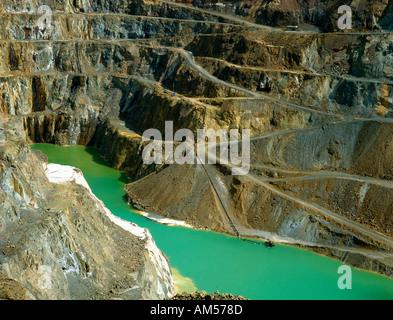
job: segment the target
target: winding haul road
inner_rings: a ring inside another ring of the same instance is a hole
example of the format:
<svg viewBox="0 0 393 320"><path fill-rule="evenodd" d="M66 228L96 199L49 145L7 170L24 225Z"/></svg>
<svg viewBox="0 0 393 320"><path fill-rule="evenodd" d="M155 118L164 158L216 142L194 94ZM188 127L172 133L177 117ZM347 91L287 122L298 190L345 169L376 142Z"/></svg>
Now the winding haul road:
<svg viewBox="0 0 393 320"><path fill-rule="evenodd" d="M291 201L306 209L316 212L324 218L327 217L346 227L349 230L354 230L360 234L368 238L378 242L390 248L393 248L393 238L390 237L372 229L364 225L344 217L325 208L317 204L306 201L298 198L289 194L285 193L269 184L268 181L274 179L267 179L259 177L249 172L242 176L258 184L269 191L278 195L283 198ZM207 153L208 157L211 161L215 160L219 164L219 159L216 155L216 153L209 150ZM355 179L359 180L359 176L345 175L341 175L348 179ZM222 165L232 169L239 168L229 163ZM218 179L216 175L211 171L209 174L211 180ZM327 177L336 177L340 174L334 175L330 175L326 172L321 175ZM217 193L218 198L225 198L225 194ZM370 183L366 178L363 182ZM228 213L232 220L237 221ZM288 179L282 179L282 181L286 181ZM302 176L298 178L301 180Z"/></svg>
<svg viewBox="0 0 393 320"><path fill-rule="evenodd" d="M316 212L324 217L331 219L344 226L349 230L353 230L364 236L393 249L393 239L364 225L351 220L314 203L308 202L286 193L272 186L269 182L278 181L291 181L317 179L325 178L346 179L377 185L387 188L393 188L392 182L371 178L341 173L321 171L316 173L293 171L282 169L270 168L277 171L295 174L304 174L300 176L287 178L268 178L257 176L248 172L245 177L273 193L283 198L294 202L306 209ZM338 123L346 123L356 121L376 121L393 123L393 119L385 118L358 119L351 117L347 117L317 110L286 101L282 99L256 92L222 80L214 76L202 67L195 63L193 54L185 49L165 46L153 46L176 52L183 57L185 62L202 77L216 84L227 87L247 95L250 98L237 98L241 99L264 99L280 103L293 108L330 117L335 117ZM183 4L165 0L159 0L159 2L192 10L217 17L232 22L197 21L201 23L220 23L235 26L244 26L277 33L289 32L250 22L235 16L193 7ZM205 170L214 185L223 207L229 209L230 199L221 185L213 167L207 166ZM322 126L316 126L305 128L271 132L252 138L252 140L264 139L278 135L294 134L302 131L313 130ZM336 76L344 80L392 84L383 80L359 78L344 76ZM91 42L100 41L106 43L129 41L133 41L129 39L113 40L98 39L75 41L76 51L78 51L77 42ZM341 33L335 33L335 35L374 35L379 34L374 32L363 32ZM125 128L123 122L115 123L119 130L127 134L135 135L135 133ZM253 231L240 226L239 230L250 235ZM281 70L270 70L279 72L296 73L301 73L301 71ZM359 252L364 251L350 248L335 248L341 250ZM310 31L289 31L293 33L310 34ZM144 16L143 18L174 20L166 18ZM217 155L210 149L207 154L209 158ZM289 242L302 244L301 241L282 239ZM237 220L227 211L228 218L233 221ZM82 72L78 59L78 72ZM317 244L302 243L306 245L314 246ZM376 255L383 255L386 253L372 253ZM232 168L237 168L229 164L224 164ZM75 42L70 39L63 42ZM152 46L141 44L137 44L143 46ZM195 20L184 20L191 22ZM114 14L115 17L121 14ZM234 65L234 67L244 67Z"/></svg>
<svg viewBox="0 0 393 320"><path fill-rule="evenodd" d="M257 176L249 172L243 176L256 183L267 190L283 198L291 201L306 209L317 213L325 219L332 220L345 228L350 232L354 231L370 240L378 242L389 249L393 249L393 238L372 229L329 210L317 204L306 201L284 192L272 186L269 182L276 181L302 180L326 178L347 179L364 183L375 184L387 188L392 188L392 182L349 174L322 171L315 173L306 172L303 176L279 179L273 179ZM393 119L380 117L364 119L333 114L309 108L250 90L222 80L214 76L202 67L196 64L192 53L181 48L163 47L168 50L172 50L179 53L190 67L199 73L201 77L220 85L236 90L249 96L249 98L238 98L242 99L265 99L283 104L289 107L336 118L336 123L346 123L358 121L375 121L393 123ZM231 223L235 222L239 232L245 235L254 235L262 237L275 237L279 241L310 246L320 246L320 245L288 238L281 238L264 231L250 230L241 225L230 212L230 201L228 193L221 181L213 165L204 165L205 171L226 215ZM165 0L159 0L160 2L175 6L197 11L224 19L238 25L256 28L266 31L283 32L283 31L249 22L237 17L193 7L186 5ZM371 256L391 260L392 256L390 252L378 252L355 248L322 246L323 247ZM302 131L314 130L323 126L316 126L307 128L270 132L251 139L254 140L265 139L276 135L295 134ZM388 83L382 80L374 80L341 76L340 78L350 81L356 81L382 83ZM333 33L337 35L346 35L350 34L359 35L377 34L372 32L355 33ZM216 158L216 151L212 149L207 149L207 156ZM282 169L280 170L298 174L303 172L291 171ZM303 31L291 31L291 33L311 33ZM237 167L230 164L224 164L232 169Z"/></svg>
<svg viewBox="0 0 393 320"><path fill-rule="evenodd" d="M248 94L250 97L269 100L284 104L288 106L310 112L332 117L338 117L345 118L342 116L333 114L309 108L286 101L279 98L273 97L250 90L244 88L224 81L219 79L211 74L206 70L200 66L195 63L193 54L190 52L183 49L173 48L171 49L180 53L185 59L185 60L190 67L199 72L201 76L217 84L228 87L241 92Z"/></svg>
<svg viewBox="0 0 393 320"><path fill-rule="evenodd" d="M256 176L248 172L245 176L249 179L260 185L264 188L276 194L285 199L292 201L305 208L318 213L324 217L331 219L344 226L349 230L353 230L366 237L382 244L393 249L393 238L372 229L360 223L356 222L329 210L317 204L306 201L289 194L285 193L269 184L268 181L280 181L279 179L269 179ZM203 77L213 82L247 94L253 98L262 98L285 104L288 106L311 112L322 114L326 116L333 116L341 119L340 123L374 121L393 123L393 119L380 117L365 119L357 119L350 117L339 116L305 107L277 98L258 93L224 81L219 79L200 66L195 63L193 54L183 49L175 48L170 48L182 55L189 66L196 71ZM283 181L328 178L336 178L353 180L366 183L376 184L383 187L392 188L392 183L387 181L347 174L323 172L306 176L280 179ZM301 131L314 130L320 126L307 128L286 130L268 133L258 137L251 138L251 140L257 140L279 135L296 133ZM218 197L225 200L220 200L224 207L229 205L224 205L226 197L224 193L219 194L216 190ZM210 170L208 173L210 179L214 181L218 177L214 177L214 173ZM216 153L209 150L207 153L209 158L213 156L216 160ZM237 221L227 211L226 213L232 221ZM225 165L235 169L236 167L226 163ZM169 1L161 1L169 3Z"/></svg>
<svg viewBox="0 0 393 320"><path fill-rule="evenodd" d="M302 30L286 31L279 29L251 22L244 19L238 16L227 14L222 13L192 6L184 4L166 0L157 0L157 1L168 4L168 5L180 7L189 10L191 10L217 17L230 21L231 21L235 24L267 31L291 33L306 34L319 34L319 31L310 31ZM347 35L379 35L389 34L393 33L389 31L371 32L351 32L340 32L324 33L324 34Z"/></svg>
<svg viewBox="0 0 393 320"><path fill-rule="evenodd" d="M387 181L347 174L326 172L315 174L310 174L306 176L280 179L271 179L259 177L247 172L245 176L249 179L260 185L264 188L276 194L285 199L292 201L305 208L318 213L323 216L333 220L349 229L357 232L368 238L378 242L390 248L393 248L393 239L390 237L361 224L333 212L317 204L309 202L283 192L274 187L267 182L272 181L302 180L326 178L336 178L353 180L366 183L376 184L383 187L392 188L392 183ZM346 117L312 109L302 106L277 98L265 95L236 85L219 79L200 66L195 63L193 53L180 48L168 47L161 47L163 48L177 52L182 56L190 67L195 70L204 78L217 84L228 87L248 95L252 98L262 99L266 99L284 104L288 106L306 111L326 115L324 116L336 117L339 123L375 121L393 123L393 119L389 118L378 117L365 119L357 119L353 117ZM308 131L323 127L322 125L305 128L285 130L267 133L263 135L251 138L251 140L259 140L279 135L294 134L303 131ZM229 203L225 192L221 192L216 184L214 187L226 214L231 221L237 221L229 212ZM215 172L205 166L206 173L214 184L218 177L213 175ZM238 225L238 229L249 234L250 231ZM208 151L208 158L212 157L216 158L214 152ZM237 168L229 164L224 164L233 168Z"/></svg>

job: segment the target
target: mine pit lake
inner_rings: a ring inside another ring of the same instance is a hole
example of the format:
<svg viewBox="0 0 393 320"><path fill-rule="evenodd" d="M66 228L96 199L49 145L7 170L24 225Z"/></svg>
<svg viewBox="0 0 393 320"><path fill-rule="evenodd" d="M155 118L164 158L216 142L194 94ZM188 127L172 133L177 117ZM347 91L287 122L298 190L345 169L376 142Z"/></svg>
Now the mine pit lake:
<svg viewBox="0 0 393 320"><path fill-rule="evenodd" d="M233 237L209 231L202 231L181 227L164 225L147 219L129 206L124 199L127 178L124 173L115 170L106 164L94 148L79 146L60 146L44 144L36 144L31 147L40 150L47 155L50 163L74 166L81 169L92 190L114 215L150 230L158 246L169 258L171 267L175 268L175 281L184 282L184 278L190 278L197 289L211 293L217 290L221 293L228 293L241 295L249 299L291 299L329 300L352 299L393 299L393 279L373 273L352 268L352 289L340 290L337 283L340 276L338 269L342 264L341 262L309 251L286 245L278 245L274 248L243 241Z"/></svg>

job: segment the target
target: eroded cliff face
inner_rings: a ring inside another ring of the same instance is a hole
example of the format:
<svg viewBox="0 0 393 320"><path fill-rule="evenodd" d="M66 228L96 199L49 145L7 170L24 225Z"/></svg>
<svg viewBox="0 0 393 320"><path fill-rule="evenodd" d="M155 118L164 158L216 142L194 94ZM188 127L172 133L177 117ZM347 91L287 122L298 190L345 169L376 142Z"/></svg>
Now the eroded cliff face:
<svg viewBox="0 0 393 320"><path fill-rule="evenodd" d="M247 20L264 25L279 27L298 25L306 30L315 30L315 27L326 32L339 31L336 21L343 15L338 13L338 8L343 5L350 6L352 10L353 28L358 31L371 30L392 30L392 2L388 0L380 1L346 1L342 0L326 1L315 0L311 1L285 0L271 0L256 2L252 0L239 1L237 0L226 0L222 1L210 0L177 0L176 2L188 4L204 8L234 15L242 16Z"/></svg>
<svg viewBox="0 0 393 320"><path fill-rule="evenodd" d="M7 141L1 148L1 166L0 193L1 197L0 236L1 253L0 258L0 268L3 278L13 279L22 288L23 295L2 285L0 289L2 296L7 294L7 289L15 293L9 298L46 299L163 299L171 297L174 293L174 285L168 261L157 247L148 230L144 229L115 217L92 192L78 169L64 166L48 164L39 160L43 156L35 151L31 151L27 144L7 131Z"/></svg>
<svg viewBox="0 0 393 320"><path fill-rule="evenodd" d="M193 226L233 234L231 220L243 235L273 239L302 246L340 259L353 265L392 276L392 221L390 197L391 184L392 36L388 33L373 33L371 29L390 29L391 1L366 4L365 10L355 11L353 33L319 33L314 30L286 32L282 29L299 21L329 31L336 31L337 9L343 2L303 1L225 2L224 6L202 1L202 8L158 1L107 1L92 4L84 1L51 3L53 16L51 29L36 30L38 3L29 1L6 1L2 8L0 76L0 110L21 138L29 142L94 145L114 168L126 172L131 182L127 188L127 196L131 204L154 214L185 221ZM174 129L188 128L194 132L199 129L251 129L251 172L245 176L232 176L230 167L220 164L205 166L147 165L142 162L142 153L147 144L141 137L145 129L156 128L164 135L164 121L174 121ZM252 22L268 24L279 28L268 28Z"/></svg>

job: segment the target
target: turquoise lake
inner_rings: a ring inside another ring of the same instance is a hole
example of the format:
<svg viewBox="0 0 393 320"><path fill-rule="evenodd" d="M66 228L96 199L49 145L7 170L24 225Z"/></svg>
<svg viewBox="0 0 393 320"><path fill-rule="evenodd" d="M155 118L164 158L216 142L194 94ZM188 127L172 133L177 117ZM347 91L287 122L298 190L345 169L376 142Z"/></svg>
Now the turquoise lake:
<svg viewBox="0 0 393 320"><path fill-rule="evenodd" d="M70 146L64 147L45 144L36 144L31 147L40 150L48 156L50 162L77 167L81 169L92 190L116 216L135 223L150 230L159 248L168 256L171 266L177 269L182 276L192 279L197 289L212 292L238 294L250 299L327 299L331 300L352 299L393 299L393 279L376 274L352 268L352 290L339 290L337 283L340 276L337 272L342 263L338 261L301 249L285 245L277 245L273 248L241 241L236 238L208 231L193 230L188 228L167 226L148 220L129 207L124 199L125 192L124 187L128 181L124 174L109 167L94 148L78 146Z"/></svg>

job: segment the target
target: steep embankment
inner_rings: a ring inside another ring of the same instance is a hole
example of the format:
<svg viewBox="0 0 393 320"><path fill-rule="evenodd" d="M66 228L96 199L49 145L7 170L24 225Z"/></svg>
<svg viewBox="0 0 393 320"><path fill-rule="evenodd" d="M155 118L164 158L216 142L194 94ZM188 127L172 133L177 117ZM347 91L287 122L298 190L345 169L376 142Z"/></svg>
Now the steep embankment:
<svg viewBox="0 0 393 320"><path fill-rule="evenodd" d="M22 141L6 130L6 143L0 147L0 213L0 268L2 275L0 295L12 298L45 299L162 299L171 297L174 293L174 284L172 279L168 261L156 246L149 231L114 217L92 193L80 171L70 167L46 164L38 159L43 156L33 151ZM20 287L16 292L9 286Z"/></svg>
<svg viewBox="0 0 393 320"><path fill-rule="evenodd" d="M337 21L342 14L338 13L338 8L343 5L349 5L352 10L353 27L356 31L385 30L392 30L392 7L393 3L390 1L377 1L371 2L366 0L354 1L335 0L326 2L319 0L307 1L288 0L278 1L270 0L258 2L251 0L240 1L236 0L216 1L218 0L174 0L178 3L193 4L199 7L221 12L224 15L242 17L248 21L257 23L263 25L285 28L288 26L300 25L301 30L311 31L320 30L327 32L340 31L337 25Z"/></svg>
<svg viewBox="0 0 393 320"><path fill-rule="evenodd" d="M0 79L0 109L4 118L11 119L15 130L29 142L95 145L113 167L126 172L132 182L127 188L129 201L158 215L184 220L195 226L233 234L231 223L235 222L241 234L273 239L305 246L364 268L391 275L391 218L389 201L382 200L377 189L358 186L358 176L372 179L367 181L387 195L391 177L392 39L389 33L371 33L368 22L365 32L356 34L370 17L382 26L391 17L391 2L370 6L367 11L355 13L352 33L285 32L255 25L268 17L272 25L284 26L297 20L330 30L337 19L337 7L342 1L332 3L301 1L230 2L234 6L215 6L221 13L215 13L165 1L109 1L95 2L58 2L53 5L53 21L51 30L37 30L34 22L38 17L34 3L11 1L2 8ZM174 129L251 129L251 173L243 177L232 176L228 168L219 164L206 166L145 165L140 157L147 142L141 142L142 131L154 127L164 134L164 121L174 121ZM322 171L324 175L314 188L303 175ZM341 195L344 186L338 174L345 175L348 181L355 181L346 190L348 204ZM298 177L294 184L285 184L281 179Z"/></svg>

